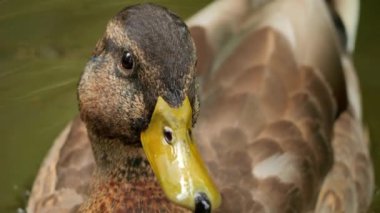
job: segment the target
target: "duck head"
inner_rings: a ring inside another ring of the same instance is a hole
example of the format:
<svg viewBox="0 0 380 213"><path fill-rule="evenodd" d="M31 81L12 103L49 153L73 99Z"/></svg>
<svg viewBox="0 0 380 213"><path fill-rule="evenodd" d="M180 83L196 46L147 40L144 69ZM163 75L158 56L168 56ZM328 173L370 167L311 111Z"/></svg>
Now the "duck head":
<svg viewBox="0 0 380 213"><path fill-rule="evenodd" d="M92 57L88 63L82 76L78 88L78 95L81 118L86 124L92 144L97 165L101 167L117 168L110 159L106 164L103 156L118 155L110 152L112 146L127 150L133 147L142 147L150 166L168 199L181 206L194 210L199 209L216 208L220 202L220 196L206 170L192 139L191 128L196 121L199 110L199 104L196 88L195 74L196 56L195 47L187 27L179 17L162 7L151 4L142 4L126 8L117 14L108 24L104 36L98 41ZM132 152L119 152L125 155Z"/></svg>

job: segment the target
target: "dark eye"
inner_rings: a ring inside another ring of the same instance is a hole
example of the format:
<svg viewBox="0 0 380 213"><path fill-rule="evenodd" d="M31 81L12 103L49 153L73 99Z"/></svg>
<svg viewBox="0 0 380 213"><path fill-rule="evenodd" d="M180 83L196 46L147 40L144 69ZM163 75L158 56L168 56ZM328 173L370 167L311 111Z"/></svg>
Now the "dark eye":
<svg viewBox="0 0 380 213"><path fill-rule="evenodd" d="M124 69L129 70L133 69L134 65L134 61L133 56L129 51L125 51L122 56L121 60L121 64Z"/></svg>

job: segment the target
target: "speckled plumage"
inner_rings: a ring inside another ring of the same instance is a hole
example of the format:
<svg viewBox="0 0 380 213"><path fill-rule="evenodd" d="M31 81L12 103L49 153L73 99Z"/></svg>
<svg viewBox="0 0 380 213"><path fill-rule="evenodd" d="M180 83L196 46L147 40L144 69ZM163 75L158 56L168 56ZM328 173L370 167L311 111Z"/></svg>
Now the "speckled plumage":
<svg viewBox="0 0 380 213"><path fill-rule="evenodd" d="M185 209L176 206L168 201L158 183L143 151L140 140L140 132L147 128L156 101L159 96L163 97L171 106L177 107L188 96L193 106L197 104L194 89L195 83L194 78L195 52L194 45L187 27L180 19L165 8L151 4L144 4L126 8L120 12L108 23L105 35L98 43L95 49L93 57L87 65L78 87L78 95L81 118L86 124L97 166L92 181L89 197L80 208L79 212L91 212L96 211L107 212L181 212ZM133 55L134 65L129 71L121 66L121 56L127 51ZM194 110L194 118L198 112Z"/></svg>
<svg viewBox="0 0 380 213"><path fill-rule="evenodd" d="M222 206L216 211L227 212L365 212L369 205L373 190L373 171L368 150L368 137L362 123L359 86L349 52L342 47L327 7L322 1L276 0L268 1L226 0L215 2L188 20L187 24L196 46L198 59L197 72L200 80L201 108L194 132L194 136L210 171L223 196ZM75 120L58 141L46 160L36 180L37 184L45 181L44 187L34 186L29 207L30 212L60 212L77 210L82 202L81 210L87 212L104 208L113 213L120 207L124 211L158 211L179 212L178 208L165 199L157 184L138 142L127 136L140 131L147 122L150 106L157 94L172 90L162 86L151 92L152 85L165 84L165 80L138 88L151 91L143 94L137 89L135 95L127 94L125 100L120 96L126 88L117 83L115 87L110 87L108 73L113 71L107 63L107 68L97 67L96 79L104 80L79 89L79 96L84 95L88 111L82 112L82 119L86 122L95 156L94 160L91 154L86 129L80 119ZM151 46L140 46L135 42L123 40L116 23L121 20L111 21L107 28L105 38L98 43L95 54L100 55L110 41L120 46L125 42L140 50ZM115 114L109 107L116 98L124 108L135 109L127 115L136 121L125 125L123 115ZM192 94L194 117L198 117L199 102L196 93L195 81L191 79L182 84L189 88L182 91ZM156 57L158 49L150 49L146 58L143 51L136 52L146 65ZM90 90L95 94L100 90L108 95L96 97L96 102L107 103L96 107L90 96L86 95ZM90 122L91 112L99 113L96 117L106 118L98 122ZM95 160L97 165L89 196L90 174L93 170ZM196 62L191 54L188 73L196 72L191 65ZM146 74L143 78L145 83L156 78ZM85 173L80 181L75 178L79 172ZM153 74L157 74L156 64L152 63ZM115 132L130 133L115 137ZM53 177L47 178L47 172L55 173ZM92 80L85 74L82 79Z"/></svg>
<svg viewBox="0 0 380 213"><path fill-rule="evenodd" d="M110 143L113 145L93 147L94 155L103 159L96 159L98 168L95 172L90 195L86 202L80 207L79 212L92 212L96 211L103 212L188 212L182 208L173 205L166 197L157 181L142 149L140 146L126 146L118 142L116 147L113 141L102 141L105 143ZM112 155L105 156L97 153L112 153ZM99 151L98 148L105 149L109 149Z"/></svg>

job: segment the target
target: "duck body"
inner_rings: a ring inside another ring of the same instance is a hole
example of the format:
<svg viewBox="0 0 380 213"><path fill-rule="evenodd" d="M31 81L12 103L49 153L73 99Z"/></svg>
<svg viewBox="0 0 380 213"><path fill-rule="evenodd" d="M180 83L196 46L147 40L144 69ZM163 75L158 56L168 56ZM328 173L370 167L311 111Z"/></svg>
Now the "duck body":
<svg viewBox="0 0 380 213"><path fill-rule="evenodd" d="M217 1L190 18L187 23L197 49L198 62L197 69L201 108L198 116L197 109L198 98L193 95L194 120L197 120L193 134L203 158L211 175L222 195L222 202L217 212L364 212L369 208L374 186L373 172L368 150L369 140L362 123L359 86L349 52L341 46L326 5L320 1L308 1L284 0L252 2L243 0L235 1ZM70 212L78 210L85 212L117 212L117 206L128 212L178 212L187 210L168 201L158 183L146 157L137 144L125 149L125 144L104 146L105 140L94 144L93 128L81 120L89 121L82 115L69 124L55 142L44 162L36 179L28 206L28 212ZM104 165L102 154L106 148L114 157L107 157L116 162L120 160L123 173Z"/></svg>

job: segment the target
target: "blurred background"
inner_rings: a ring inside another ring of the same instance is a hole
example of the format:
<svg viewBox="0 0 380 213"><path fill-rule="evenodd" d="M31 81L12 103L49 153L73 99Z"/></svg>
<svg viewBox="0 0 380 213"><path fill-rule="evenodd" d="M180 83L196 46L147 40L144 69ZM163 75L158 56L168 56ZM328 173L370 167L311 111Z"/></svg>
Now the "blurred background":
<svg viewBox="0 0 380 213"><path fill-rule="evenodd" d="M0 212L15 212L19 208L23 208L27 200L28 194L40 164L54 139L68 122L77 114L76 87L79 77L94 47L97 40L103 33L107 21L117 12L127 5L143 1L119 0L108 1L94 0L67 1L62 0L0 0ZM363 1L361 7L361 14L356 51L354 58L361 83L363 96L365 120L369 127L372 141L371 147L376 173L376 183L380 184L380 66L380 1ZM171 9L185 19L210 2L210 0L183 0L179 3L174 0L151 0ZM380 212L380 192L377 188L372 208L372 212Z"/></svg>

